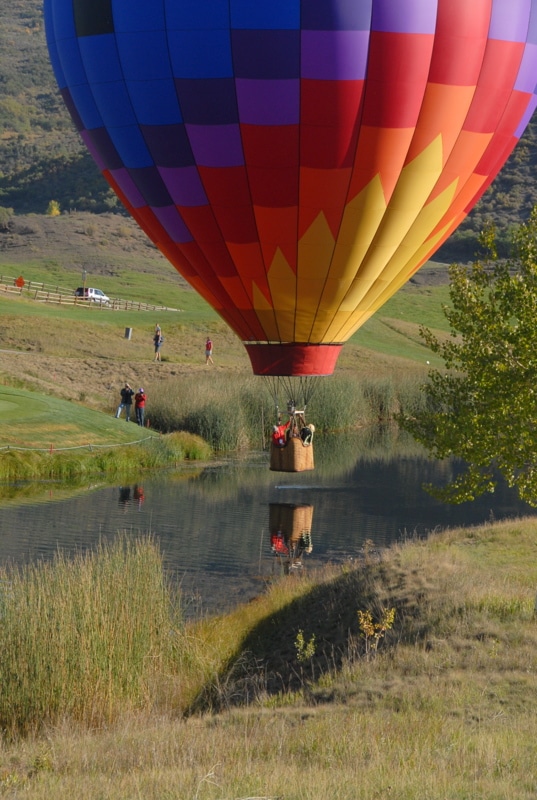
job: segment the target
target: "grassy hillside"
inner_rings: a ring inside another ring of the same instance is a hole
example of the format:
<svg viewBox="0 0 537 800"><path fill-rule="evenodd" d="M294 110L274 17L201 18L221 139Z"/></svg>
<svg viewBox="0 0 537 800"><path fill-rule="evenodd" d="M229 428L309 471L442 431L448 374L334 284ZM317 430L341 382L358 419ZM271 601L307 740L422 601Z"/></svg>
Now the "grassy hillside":
<svg viewBox="0 0 537 800"><path fill-rule="evenodd" d="M29 215L16 217L8 229L0 230L0 273L14 277L22 274L26 281L42 281L71 292L84 281L83 270L85 271L86 285L101 288L112 298L123 297L144 302L188 309L192 305L201 313L206 304L199 300L196 293L189 290L185 296L186 283L139 229L132 219L110 214L73 213L56 217Z"/></svg>
<svg viewBox="0 0 537 800"><path fill-rule="evenodd" d="M238 373L248 377L252 371L242 343L143 236L133 221L110 214L97 216L84 212L53 218L33 215L18 218L11 231L0 232L0 276L23 276L26 282L40 280L71 293L81 283L81 268L87 269L87 282L105 291L109 296L149 302L178 309L156 314L145 311L114 311L101 307L60 306L0 292L0 379L108 411L114 407L119 389L125 380L160 394L170 379L190 380L197 372L205 370L204 343L207 334L215 341L215 377ZM399 374L423 370L430 353L424 348L418 333L420 323L441 330L446 325L440 306L448 297L447 269L441 264L428 265L346 344L336 370L360 375ZM162 326L165 337L161 364L153 363L152 335L156 321ZM132 328L132 339L125 339L125 328Z"/></svg>
<svg viewBox="0 0 537 800"><path fill-rule="evenodd" d="M15 0L0 6L0 205L13 208L16 213L29 212L44 213L50 200L57 199L64 209L75 208L102 211L112 208L118 208L118 204L94 164L83 148L59 94L49 61L45 40L41 0Z"/></svg>

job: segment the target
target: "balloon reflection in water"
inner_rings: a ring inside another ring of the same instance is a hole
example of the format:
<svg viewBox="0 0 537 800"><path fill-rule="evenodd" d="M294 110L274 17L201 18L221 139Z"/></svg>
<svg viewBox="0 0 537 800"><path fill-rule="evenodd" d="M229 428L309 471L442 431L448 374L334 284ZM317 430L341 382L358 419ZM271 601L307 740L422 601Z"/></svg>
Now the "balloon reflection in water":
<svg viewBox="0 0 537 800"><path fill-rule="evenodd" d="M286 573L294 571L302 568L302 555L311 553L313 548L312 544L311 531L314 507L312 505L282 504L270 503L269 508L269 527L272 552Z"/></svg>

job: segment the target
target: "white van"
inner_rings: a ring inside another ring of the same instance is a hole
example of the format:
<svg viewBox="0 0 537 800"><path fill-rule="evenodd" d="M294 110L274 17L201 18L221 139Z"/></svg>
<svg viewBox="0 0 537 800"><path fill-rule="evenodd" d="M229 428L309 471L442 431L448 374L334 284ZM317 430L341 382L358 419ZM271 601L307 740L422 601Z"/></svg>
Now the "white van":
<svg viewBox="0 0 537 800"><path fill-rule="evenodd" d="M75 292L75 296L82 298L91 302L98 303L106 305L110 303L110 298L104 294L101 290L94 288L88 288L78 287Z"/></svg>

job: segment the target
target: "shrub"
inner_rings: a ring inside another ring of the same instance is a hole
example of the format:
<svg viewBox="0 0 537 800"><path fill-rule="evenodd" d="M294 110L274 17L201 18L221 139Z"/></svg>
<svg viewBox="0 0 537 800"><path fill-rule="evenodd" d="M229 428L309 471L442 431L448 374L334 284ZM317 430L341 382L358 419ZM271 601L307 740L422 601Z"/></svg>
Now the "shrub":
<svg viewBox="0 0 537 800"><path fill-rule="evenodd" d="M46 216L54 217L59 216L61 212L60 210L60 206L59 202L55 200L51 200L48 204L46 212Z"/></svg>
<svg viewBox="0 0 537 800"><path fill-rule="evenodd" d="M9 230L10 223L13 216L13 208L8 208L0 206L0 230L5 231Z"/></svg>

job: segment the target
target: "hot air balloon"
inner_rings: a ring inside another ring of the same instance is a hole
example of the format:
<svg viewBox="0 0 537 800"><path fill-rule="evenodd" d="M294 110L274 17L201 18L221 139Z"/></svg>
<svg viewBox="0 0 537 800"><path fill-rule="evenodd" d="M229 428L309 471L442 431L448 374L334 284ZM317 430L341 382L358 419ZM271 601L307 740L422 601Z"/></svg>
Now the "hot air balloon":
<svg viewBox="0 0 537 800"><path fill-rule="evenodd" d="M521 135L534 110L537 75L537 0L44 0L46 31L51 60L63 98L83 139L110 186L156 246L244 341L255 375L315 376L331 374L343 343L412 276L457 227L494 178Z"/></svg>

